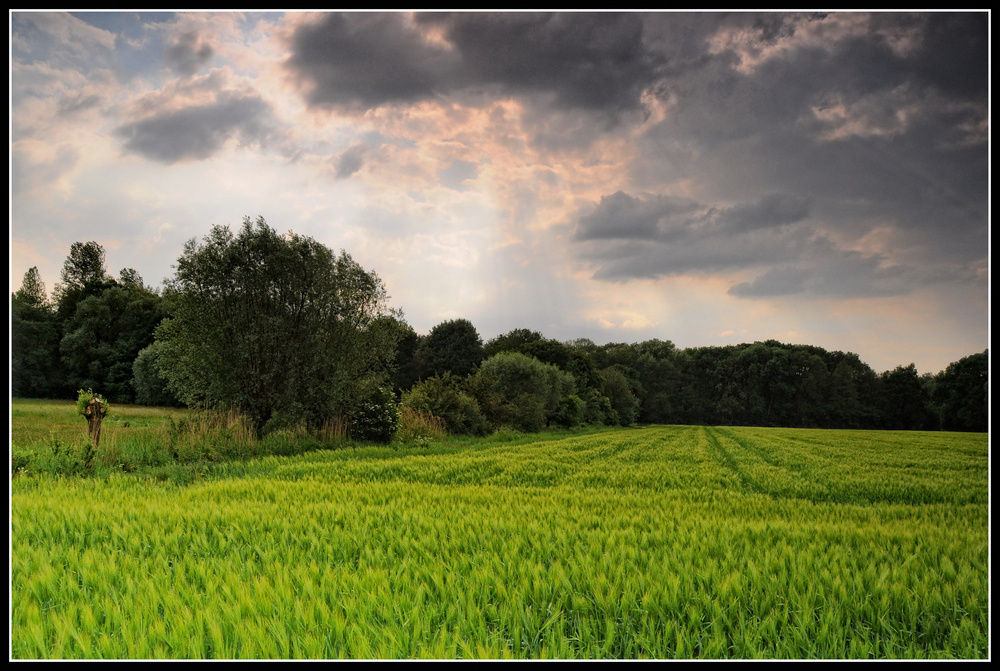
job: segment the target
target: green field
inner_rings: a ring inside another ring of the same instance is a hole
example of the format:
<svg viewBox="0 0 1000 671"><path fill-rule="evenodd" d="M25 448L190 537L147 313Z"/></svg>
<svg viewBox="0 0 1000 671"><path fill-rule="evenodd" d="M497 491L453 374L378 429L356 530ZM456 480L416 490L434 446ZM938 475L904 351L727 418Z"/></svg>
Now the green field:
<svg viewBox="0 0 1000 671"><path fill-rule="evenodd" d="M13 476L11 487L11 649L13 658L879 658L986 658L989 654L988 436L976 434L683 427L653 427L431 443L428 447L350 448L211 464L188 486L138 473L87 477L24 473ZM14 442L24 441L17 424L33 422L13 416Z"/></svg>

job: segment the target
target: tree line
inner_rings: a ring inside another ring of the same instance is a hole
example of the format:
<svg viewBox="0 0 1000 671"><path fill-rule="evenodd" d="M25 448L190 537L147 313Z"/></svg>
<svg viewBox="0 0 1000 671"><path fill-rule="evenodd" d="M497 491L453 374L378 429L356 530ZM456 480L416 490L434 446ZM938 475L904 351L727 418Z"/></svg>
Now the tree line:
<svg viewBox="0 0 1000 671"><path fill-rule="evenodd" d="M335 421L349 421L360 436L385 441L401 406L441 418L450 433L482 434L507 427L522 431L587 424L626 425L649 423L914 430L988 431L988 351L965 357L935 375L918 373L913 364L877 374L855 354L770 341L718 347L679 348L664 340L598 345L585 338L564 343L527 329L515 329L484 343L472 323L463 319L444 321L420 336L388 302L379 276L361 267L345 252L335 253L309 237L277 233L262 219L246 219L237 234L219 225L200 241L189 240L178 260L175 274L159 292L147 286L132 268L108 275L103 248L95 242L73 243L51 299L36 268L29 269L11 300L11 384L14 397L68 398L81 388L98 390L114 403L236 408L261 432L302 425L315 429Z"/></svg>

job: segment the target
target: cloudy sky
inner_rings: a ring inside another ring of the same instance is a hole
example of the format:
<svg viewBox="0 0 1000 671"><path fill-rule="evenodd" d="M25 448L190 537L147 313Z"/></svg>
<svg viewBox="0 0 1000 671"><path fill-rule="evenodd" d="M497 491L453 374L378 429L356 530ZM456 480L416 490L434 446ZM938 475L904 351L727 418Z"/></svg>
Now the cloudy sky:
<svg viewBox="0 0 1000 671"><path fill-rule="evenodd" d="M221 223L236 228L247 214L345 251L384 280L392 302L420 334L446 319L467 318L486 339L524 327L561 340L586 337L598 343L667 339L684 348L772 339L854 352L878 371L913 362L923 374L988 347L989 14L565 13L450 14L34 13L11 13L11 284L17 290L26 269L37 265L51 293L72 242L94 240L105 247L110 272L132 266L155 288L171 275L184 242Z"/></svg>

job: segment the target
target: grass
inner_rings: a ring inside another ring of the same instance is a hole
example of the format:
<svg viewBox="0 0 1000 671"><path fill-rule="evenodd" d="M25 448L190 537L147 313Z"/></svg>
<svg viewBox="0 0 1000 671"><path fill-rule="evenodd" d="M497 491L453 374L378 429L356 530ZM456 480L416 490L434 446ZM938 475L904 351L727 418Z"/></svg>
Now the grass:
<svg viewBox="0 0 1000 671"><path fill-rule="evenodd" d="M738 659L987 658L989 653L988 446L986 435L677 427L441 440L408 449L369 446L205 463L202 474L186 486L140 471L97 478L67 478L41 473L16 476L11 483L11 647L13 658L298 658L577 658Z"/></svg>
<svg viewBox="0 0 1000 671"><path fill-rule="evenodd" d="M347 441L335 429L311 435L303 430L285 430L258 437L243 418L235 414L194 412L176 408L161 408L115 404L103 422L100 445L95 450L88 435L86 422L71 402L13 399L11 403L11 429L12 473L41 473L105 477L118 472L149 474L186 483L199 478L210 464L270 454L296 454L315 449L343 446Z"/></svg>
<svg viewBox="0 0 1000 671"><path fill-rule="evenodd" d="M87 424L85 419L76 413L76 407L72 402L53 400L11 399L11 432L14 441L23 446L37 445L48 441L54 436L65 442L74 442L87 436ZM104 421L103 427L135 434L168 426L171 418L176 420L188 415L189 411L185 409L152 407L115 404L110 415Z"/></svg>

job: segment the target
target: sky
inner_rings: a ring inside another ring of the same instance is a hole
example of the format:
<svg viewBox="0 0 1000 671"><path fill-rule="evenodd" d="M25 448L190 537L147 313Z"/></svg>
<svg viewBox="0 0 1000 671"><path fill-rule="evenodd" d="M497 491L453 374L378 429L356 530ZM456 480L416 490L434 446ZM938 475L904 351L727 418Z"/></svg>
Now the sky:
<svg viewBox="0 0 1000 671"><path fill-rule="evenodd" d="M10 12L10 259L12 292L35 265L51 295L73 242L96 241L105 248L110 273L133 267L155 289L172 276L185 242L223 224L237 230L246 215L342 250L383 280L393 306L419 334L450 318L471 320L484 341L519 327L562 341L588 337L597 344L662 339L684 348L774 340L854 353L878 372L913 363L924 374L989 347L989 13L961 13L230 13Z"/></svg>

